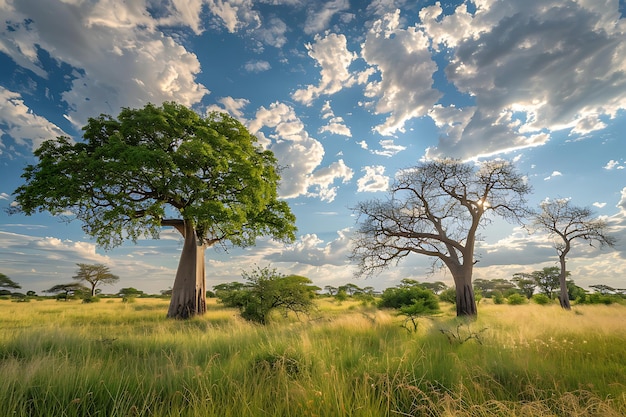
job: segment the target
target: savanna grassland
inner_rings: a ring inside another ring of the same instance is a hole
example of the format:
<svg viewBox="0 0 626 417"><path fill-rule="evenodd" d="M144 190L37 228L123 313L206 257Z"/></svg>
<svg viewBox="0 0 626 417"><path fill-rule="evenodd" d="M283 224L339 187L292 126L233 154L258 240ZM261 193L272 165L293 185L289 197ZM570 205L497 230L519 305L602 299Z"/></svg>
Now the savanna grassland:
<svg viewBox="0 0 626 417"><path fill-rule="evenodd" d="M457 320L450 305L443 305L444 315L431 319L421 318L416 332L407 330L395 313L349 301L339 304L329 299L318 300L318 310L307 320L277 317L271 325L261 326L242 321L235 310L226 309L212 301L205 316L186 321L166 319L168 300L139 299L132 304L113 299L91 304L48 300L18 303L0 299L0 414L7 416L203 416L626 416L626 305L584 305L565 312L557 306L479 304L479 319L468 324Z"/></svg>

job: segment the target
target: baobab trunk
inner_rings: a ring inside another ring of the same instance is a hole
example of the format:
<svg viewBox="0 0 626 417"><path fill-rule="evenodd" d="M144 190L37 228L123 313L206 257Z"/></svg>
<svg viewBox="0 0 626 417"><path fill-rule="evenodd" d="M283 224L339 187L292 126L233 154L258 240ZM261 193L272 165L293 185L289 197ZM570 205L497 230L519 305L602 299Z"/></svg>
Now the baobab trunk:
<svg viewBox="0 0 626 417"><path fill-rule="evenodd" d="M205 245L199 242L193 223L186 221L177 224L169 223L182 233L184 238L184 242L175 279L172 291L172 296L167 315L168 318L186 319L196 315L200 315L206 313L206 291L205 268Z"/></svg>
<svg viewBox="0 0 626 417"><path fill-rule="evenodd" d="M453 276L456 289L456 305L457 317L470 316L477 316L477 309L473 287L471 281L471 274L462 274L458 276Z"/></svg>
<svg viewBox="0 0 626 417"><path fill-rule="evenodd" d="M566 278L567 276L565 254L567 253L563 253L560 257L560 272L559 276L560 288L560 293L559 298L560 304L563 309L570 310L571 308L567 286Z"/></svg>

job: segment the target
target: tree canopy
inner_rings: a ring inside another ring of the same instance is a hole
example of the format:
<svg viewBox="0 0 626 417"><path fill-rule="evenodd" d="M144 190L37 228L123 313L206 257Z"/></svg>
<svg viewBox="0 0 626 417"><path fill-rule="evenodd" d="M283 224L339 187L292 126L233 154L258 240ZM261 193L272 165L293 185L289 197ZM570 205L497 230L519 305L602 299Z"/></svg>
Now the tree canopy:
<svg viewBox="0 0 626 417"><path fill-rule="evenodd" d="M547 232L549 236L554 238L554 246L558 255L560 266L559 282L560 290L559 298L561 306L565 309L570 309L570 305L566 279L568 273L566 269L566 258L572 247L573 241L578 240L586 241L590 245L597 244L601 247L614 247L617 242L616 238L610 234L610 227L606 220L596 217L590 208L573 206L569 199L545 200L540 205L540 209L533 216L533 227Z"/></svg>
<svg viewBox="0 0 626 417"><path fill-rule="evenodd" d="M527 212L525 206L525 195L531 191L523 176L516 172L512 164L504 161L487 161L478 166L455 160L440 160L422 163L401 173L390 188L387 200L372 200L359 203L354 210L359 214L359 224L353 242L352 258L358 262L360 275L369 275L395 264L410 254L419 254L432 257L435 265L445 265L451 273L455 282L457 315L477 315L472 283L474 252L478 230L490 220L487 215L491 214L511 220L518 220Z"/></svg>
<svg viewBox="0 0 626 417"><path fill-rule="evenodd" d="M89 283L91 290L91 295L92 297L96 295L96 286L103 284L110 285L116 283L120 278L116 275L110 272L110 268L102 264L90 264L78 263L77 265L79 268L76 274L72 278L80 282L85 282Z"/></svg>
<svg viewBox="0 0 626 417"><path fill-rule="evenodd" d="M204 313L206 309L204 274L204 249L217 243L244 246L253 245L257 236L268 235L282 241L293 241L295 237L295 219L286 202L277 199L277 189L280 178L277 162L271 151L265 150L240 122L226 114L211 113L204 117L185 107L174 103L165 103L160 107L150 104L141 109L124 108L116 119L106 114L90 119L83 129L84 141L75 142L66 136L44 142L35 152L39 160L38 164L27 166L22 176L26 182L15 191L18 210L28 215L42 210L57 215L68 213L82 222L84 231L106 249L117 246L127 239L133 241L145 237L158 238L162 226L172 226L181 233L185 241L173 289L173 294L168 316L182 318Z"/></svg>
<svg viewBox="0 0 626 417"><path fill-rule="evenodd" d="M6 275L2 273L0 273L0 288L5 288L20 289L21 287L20 285L12 280Z"/></svg>

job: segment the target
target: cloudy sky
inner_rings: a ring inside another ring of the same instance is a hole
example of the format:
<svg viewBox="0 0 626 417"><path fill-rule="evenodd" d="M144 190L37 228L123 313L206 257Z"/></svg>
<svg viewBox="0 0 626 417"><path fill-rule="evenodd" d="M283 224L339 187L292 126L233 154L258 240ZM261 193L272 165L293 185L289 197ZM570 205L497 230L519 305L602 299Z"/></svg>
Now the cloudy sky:
<svg viewBox="0 0 626 417"><path fill-rule="evenodd" d="M244 268L271 265L281 272L305 275L320 287L351 282L384 290L405 278L452 281L448 273L428 274L431 260L415 256L374 278L356 281L347 255L355 218L350 208L358 201L382 197L397 171L428 159L448 156L474 162L497 157L513 161L535 190L529 201L533 206L548 198L570 198L575 206L590 206L623 236L626 216L626 27L624 2L616 0L489 0L435 2L406 0L255 0L48 0L43 8L39 0L0 0L0 248L0 271L30 290L39 292L55 284L71 281L78 262L107 264L122 279L117 287L103 288L107 293L129 285L152 293L171 287L182 243L174 231L164 229L160 240L126 244L106 253L82 232L81 226L43 213L29 217L6 214L24 167L37 162L32 153L44 140L67 134L77 141L88 118L103 113L117 116L121 108L173 100L202 113L218 109L239 118L287 168L280 191L297 216L298 240L290 247L261 239L254 248L207 252L207 287L239 279ZM475 278L511 278L513 274L555 265L555 251L545 236L531 235L517 227L496 220L483 230ZM615 251L601 251L580 243L571 253L568 266L576 283L584 287L599 283L626 288L625 239Z"/></svg>

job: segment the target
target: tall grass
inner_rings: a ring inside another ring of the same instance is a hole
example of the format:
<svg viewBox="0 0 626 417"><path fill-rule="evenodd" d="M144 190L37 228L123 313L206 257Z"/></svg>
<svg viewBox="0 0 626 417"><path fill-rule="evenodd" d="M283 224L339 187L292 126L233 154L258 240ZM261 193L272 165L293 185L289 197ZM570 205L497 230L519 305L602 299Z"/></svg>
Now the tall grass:
<svg viewBox="0 0 626 417"><path fill-rule="evenodd" d="M207 315L187 321L166 320L167 300L139 299L133 304L123 304L120 300L90 304L48 301L25 303L0 302L0 413L12 416L398 416L626 416L626 356L626 306L580 306L567 313L556 306L481 305L478 320L467 324L453 317L452 310L435 319L421 319L417 332L410 332L401 326L402 320L392 313L348 301L340 304L320 299L318 311L308 320L280 319L265 327L241 321L236 312L211 303Z"/></svg>

